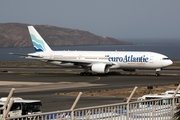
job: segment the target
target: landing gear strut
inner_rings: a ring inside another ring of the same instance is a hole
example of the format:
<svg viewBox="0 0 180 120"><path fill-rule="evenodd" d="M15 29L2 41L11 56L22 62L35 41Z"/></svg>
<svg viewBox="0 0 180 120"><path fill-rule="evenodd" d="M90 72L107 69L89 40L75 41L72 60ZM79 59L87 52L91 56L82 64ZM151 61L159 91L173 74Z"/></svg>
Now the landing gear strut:
<svg viewBox="0 0 180 120"><path fill-rule="evenodd" d="M156 69L155 77L156 75L156 77L160 76L160 73L158 73L162 70L160 68L158 69Z"/></svg>

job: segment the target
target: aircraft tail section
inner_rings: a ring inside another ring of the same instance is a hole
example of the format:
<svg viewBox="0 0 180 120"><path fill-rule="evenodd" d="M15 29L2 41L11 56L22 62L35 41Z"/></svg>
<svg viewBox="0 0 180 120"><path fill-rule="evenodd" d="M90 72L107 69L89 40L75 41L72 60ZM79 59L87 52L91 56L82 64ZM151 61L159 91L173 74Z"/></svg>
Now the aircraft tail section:
<svg viewBox="0 0 180 120"><path fill-rule="evenodd" d="M33 26L28 26L29 33L34 47L35 51L35 52L39 52L52 51L50 47L48 45L36 30Z"/></svg>

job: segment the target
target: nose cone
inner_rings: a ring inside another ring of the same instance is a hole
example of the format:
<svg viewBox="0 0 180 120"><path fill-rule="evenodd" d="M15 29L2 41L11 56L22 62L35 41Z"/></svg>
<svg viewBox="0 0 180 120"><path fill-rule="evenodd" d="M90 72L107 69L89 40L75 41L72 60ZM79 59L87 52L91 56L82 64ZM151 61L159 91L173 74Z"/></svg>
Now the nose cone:
<svg viewBox="0 0 180 120"><path fill-rule="evenodd" d="M173 61L171 60L169 60L169 65L172 65L173 63Z"/></svg>
<svg viewBox="0 0 180 120"><path fill-rule="evenodd" d="M173 64L172 60L168 60L164 61L163 67L164 66L165 67L169 66Z"/></svg>
<svg viewBox="0 0 180 120"><path fill-rule="evenodd" d="M171 59L169 65L172 65L173 63L173 61Z"/></svg>

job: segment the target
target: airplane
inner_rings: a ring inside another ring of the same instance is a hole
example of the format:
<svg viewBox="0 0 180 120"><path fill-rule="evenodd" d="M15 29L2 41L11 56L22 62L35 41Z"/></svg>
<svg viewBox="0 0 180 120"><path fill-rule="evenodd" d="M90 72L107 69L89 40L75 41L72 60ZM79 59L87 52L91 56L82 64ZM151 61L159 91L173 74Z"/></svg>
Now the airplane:
<svg viewBox="0 0 180 120"><path fill-rule="evenodd" d="M139 51L56 51L52 50L33 26L28 26L29 33L34 47L35 51L34 53L28 53L26 57L26 58L31 59L39 60L44 62L53 64L61 66L67 66L80 67L85 70L79 74L82 75L86 76L91 75L94 73L100 74L104 74L108 73L111 69L121 69L127 71L134 71L138 69L155 69L156 71L155 76L159 76L162 69L172 64L173 62L166 56L162 54L153 52Z"/></svg>

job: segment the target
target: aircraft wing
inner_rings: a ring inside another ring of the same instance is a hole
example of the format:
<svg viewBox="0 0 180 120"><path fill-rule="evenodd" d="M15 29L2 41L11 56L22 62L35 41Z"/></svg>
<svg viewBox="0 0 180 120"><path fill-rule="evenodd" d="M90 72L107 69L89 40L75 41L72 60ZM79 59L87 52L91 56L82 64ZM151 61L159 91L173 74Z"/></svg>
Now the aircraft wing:
<svg viewBox="0 0 180 120"><path fill-rule="evenodd" d="M89 60L77 59L72 59L74 60L68 59L48 59L40 57L35 57L27 55L29 56L25 58L32 59L41 60L45 61L50 62L56 61L64 63L72 63L80 65L83 64L87 64L100 63L104 63L111 66L114 65L113 63L109 62L105 62L93 60Z"/></svg>
<svg viewBox="0 0 180 120"><path fill-rule="evenodd" d="M14 55L23 56L28 59L42 60L45 61L50 62L57 61L63 63L73 63L77 65L83 65L81 64L86 65L84 64L88 65L89 63L89 65L95 63L105 63L105 64L110 66L115 65L113 63L109 62L105 62L94 60L90 60L76 59L70 60L72 59L52 59L46 58L39 56L30 54L26 54L14 53L10 53L8 54Z"/></svg>

